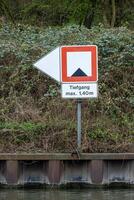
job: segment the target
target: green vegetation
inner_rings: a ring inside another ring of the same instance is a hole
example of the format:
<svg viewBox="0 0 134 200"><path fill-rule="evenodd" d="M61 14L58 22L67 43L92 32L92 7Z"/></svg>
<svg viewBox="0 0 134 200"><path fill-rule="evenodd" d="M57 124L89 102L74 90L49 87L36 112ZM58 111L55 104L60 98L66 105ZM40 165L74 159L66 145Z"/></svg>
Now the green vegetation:
<svg viewBox="0 0 134 200"><path fill-rule="evenodd" d="M42 26L47 26L71 24L78 24L79 26L84 25L88 28L90 28L94 25L101 23L106 27L118 27L127 24L132 29L134 24L133 22L134 14L133 10L134 6L134 1L132 0L74 0L18 0L0 0L0 16L1 16L0 20L6 22L10 21L14 24L20 23L27 24Z"/></svg>
<svg viewBox="0 0 134 200"><path fill-rule="evenodd" d="M99 54L99 99L83 101L82 132L83 136L82 147L82 152L134 152L134 75L134 45L133 22L134 14L133 10L134 4L134 0L56 0L1 0L0 3L0 152L9 152L24 151L29 152L33 151L50 152L62 152L74 151L76 148L76 102L73 100L62 100L60 93L60 85L33 68L33 63L41 57L56 47L62 45L75 45L94 44L98 46Z"/></svg>
<svg viewBox="0 0 134 200"><path fill-rule="evenodd" d="M14 26L5 24L1 26L0 35L0 113L0 152L16 152L21 151L30 152L34 151L39 152L68 152L76 149L76 102L73 100L65 100L61 99L60 90L60 86L55 82L40 72L33 68L33 63L48 52L54 48L61 45L84 44L97 44L99 51L99 95L98 99L92 100L84 100L82 106L83 120L82 125L83 129L82 132L83 136L82 147L83 152L134 152L133 144L134 142L134 89L134 68L133 64L134 54L134 36L133 31L123 27L109 29L100 24L99 26L94 26L90 29L77 25L70 25L62 27L41 27L19 24Z"/></svg>

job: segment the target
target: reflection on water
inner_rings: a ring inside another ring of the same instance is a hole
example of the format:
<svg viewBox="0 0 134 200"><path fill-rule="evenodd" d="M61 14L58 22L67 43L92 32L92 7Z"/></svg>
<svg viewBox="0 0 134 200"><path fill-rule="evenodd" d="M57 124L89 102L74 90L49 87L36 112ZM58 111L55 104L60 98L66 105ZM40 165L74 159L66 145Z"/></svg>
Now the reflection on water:
<svg viewBox="0 0 134 200"><path fill-rule="evenodd" d="M132 189L118 189L110 190L112 189L106 190L95 189L81 190L44 190L46 189L38 190L37 189L31 190L14 190L8 189L10 190L5 189L7 190L0 190L0 200L134 200L134 190Z"/></svg>

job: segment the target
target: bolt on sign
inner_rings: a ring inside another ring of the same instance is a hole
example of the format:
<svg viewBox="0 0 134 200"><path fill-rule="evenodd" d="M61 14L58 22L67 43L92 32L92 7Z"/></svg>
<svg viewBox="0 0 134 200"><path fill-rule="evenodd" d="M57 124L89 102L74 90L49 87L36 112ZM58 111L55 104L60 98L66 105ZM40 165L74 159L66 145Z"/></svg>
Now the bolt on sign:
<svg viewBox="0 0 134 200"><path fill-rule="evenodd" d="M80 45L76 46L64 46L58 47L35 63L34 64L35 67L52 78L61 83L61 93L63 98L73 98L77 99L88 98L96 98L98 95L98 87L97 83L98 79L98 65L97 50L97 46L93 45Z"/></svg>

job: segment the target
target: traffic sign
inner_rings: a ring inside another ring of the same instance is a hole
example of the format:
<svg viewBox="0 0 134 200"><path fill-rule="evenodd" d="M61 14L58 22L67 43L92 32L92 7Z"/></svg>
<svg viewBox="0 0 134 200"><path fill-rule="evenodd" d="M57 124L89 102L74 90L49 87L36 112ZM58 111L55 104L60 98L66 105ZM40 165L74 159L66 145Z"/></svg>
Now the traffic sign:
<svg viewBox="0 0 134 200"><path fill-rule="evenodd" d="M61 78L61 82L67 83L82 82L96 82L98 78L98 74L97 57L97 47L94 45L86 45L84 46L67 46L61 47L61 72L62 70Z"/></svg>
<svg viewBox="0 0 134 200"><path fill-rule="evenodd" d="M79 45L75 46L66 46L58 47L35 63L34 64L35 67L52 78L61 83L62 88L61 92L63 98L73 98L78 99L77 104L77 141L78 149L82 148L81 147L81 99L84 98L96 98L98 94L98 87L97 83L98 79L98 67L97 50L97 46L93 45L83 45L77 46Z"/></svg>
<svg viewBox="0 0 134 200"><path fill-rule="evenodd" d="M52 78L59 82L61 81L60 74L60 47L58 47L40 59L36 62L35 61L34 66L38 69Z"/></svg>
<svg viewBox="0 0 134 200"><path fill-rule="evenodd" d="M52 78L61 83L62 87L62 97L65 98L93 98L97 97L98 92L97 89L98 72L97 53L97 46L93 45L79 45L75 46L64 46L58 47L39 60L35 63L34 64L35 67ZM89 84L84 86L83 85L83 84ZM83 88L81 90L81 92L79 88ZM77 84L78 87L76 87L76 82Z"/></svg>
<svg viewBox="0 0 134 200"><path fill-rule="evenodd" d="M62 97L64 98L68 98L72 99L71 98L75 99L90 98L96 98L98 94L97 83L67 83L69 84L63 83L62 86Z"/></svg>
<svg viewBox="0 0 134 200"><path fill-rule="evenodd" d="M34 64L35 67L54 79L59 82L65 83L86 82L97 82L98 78L98 73L97 52L97 46L93 45L86 45L84 46L66 46L58 47L40 59L35 63Z"/></svg>

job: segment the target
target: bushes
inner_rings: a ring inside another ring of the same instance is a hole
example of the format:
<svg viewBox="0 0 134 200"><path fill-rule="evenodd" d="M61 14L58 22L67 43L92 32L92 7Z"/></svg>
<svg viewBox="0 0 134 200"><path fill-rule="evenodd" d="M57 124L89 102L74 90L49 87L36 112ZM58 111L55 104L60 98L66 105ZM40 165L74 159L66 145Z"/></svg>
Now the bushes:
<svg viewBox="0 0 134 200"><path fill-rule="evenodd" d="M27 151L33 151L37 149L41 151L70 151L76 147L76 132L75 109L75 101L71 100L66 101L61 100L60 91L60 86L52 80L32 67L34 62L54 48L61 45L88 44L97 44L99 52L99 98L95 100L89 100L83 101L83 151L90 152L119 151L117 152L129 151L129 144L133 143L134 139L133 131L132 127L133 123L133 111L134 107L133 88L134 80L133 76L134 70L133 61L134 55L133 32L124 27L113 29L105 29L103 26L93 27L90 31L84 27L79 28L77 25L67 26L62 28L56 27L50 27L45 29L29 26L18 25L14 28L9 26L5 26L1 28L0 37L0 66L1 64L0 73L1 78L0 81L0 118L2 122L2 126L0 126L1 132L8 122L11 126L8 127L12 133L12 124L17 123L17 132L14 133L16 138L19 132L25 134L26 138L29 133L29 129L23 129L25 123L31 123L33 127L30 136L36 132L38 136L35 140L34 144L28 148L27 145ZM17 144L17 150L22 149L30 142L26 141L22 144ZM42 127L45 123L45 128L35 129L37 123ZM16 145L15 140L12 140L13 144ZM44 148L41 139L45 144ZM9 150L13 149L13 145ZM24 125L19 125L19 123Z"/></svg>

